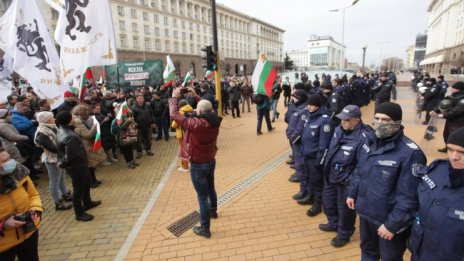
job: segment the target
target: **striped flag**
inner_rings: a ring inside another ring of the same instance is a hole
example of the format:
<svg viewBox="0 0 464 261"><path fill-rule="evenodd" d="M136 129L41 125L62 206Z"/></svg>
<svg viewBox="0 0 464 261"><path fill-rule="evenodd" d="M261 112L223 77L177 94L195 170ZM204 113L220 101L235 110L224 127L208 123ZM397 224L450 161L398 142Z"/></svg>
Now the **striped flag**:
<svg viewBox="0 0 464 261"><path fill-rule="evenodd" d="M120 108L117 114L116 119L117 124L120 125L125 117L126 117L129 111L128 106L126 101L124 101L120 106Z"/></svg>
<svg viewBox="0 0 464 261"><path fill-rule="evenodd" d="M208 80L212 80L213 79L215 75L215 71L207 70L205 74L205 78Z"/></svg>
<svg viewBox="0 0 464 261"><path fill-rule="evenodd" d="M191 81L194 79L193 75L190 70L185 77L182 85L185 86Z"/></svg>
<svg viewBox="0 0 464 261"><path fill-rule="evenodd" d="M265 54L261 54L258 60L252 76L252 84L254 87L256 92L265 95L269 97L271 96L272 92L273 85L277 75L276 71L271 64L267 59Z"/></svg>
<svg viewBox="0 0 464 261"><path fill-rule="evenodd" d="M171 86L174 82L174 75L175 67L169 55L166 56L167 63L165 69L163 73L163 78L165 83L164 86L167 87Z"/></svg>
<svg viewBox="0 0 464 261"><path fill-rule="evenodd" d="M92 120L93 120L97 127L97 132L95 138L94 144L93 146L93 150L94 152L98 150L102 147L101 138L101 132L100 125L98 121L95 116L92 116Z"/></svg>

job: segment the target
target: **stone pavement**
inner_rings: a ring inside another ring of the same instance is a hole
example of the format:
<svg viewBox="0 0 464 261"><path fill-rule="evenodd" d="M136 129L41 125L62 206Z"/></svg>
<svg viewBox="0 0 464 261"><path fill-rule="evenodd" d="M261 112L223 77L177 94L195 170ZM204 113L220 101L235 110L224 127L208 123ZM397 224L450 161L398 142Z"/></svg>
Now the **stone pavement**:
<svg viewBox="0 0 464 261"><path fill-rule="evenodd" d="M84 223L75 221L72 210L56 213L48 192L46 177L39 180L39 189L46 211L40 231L39 247L41 260L275 260L359 260L359 233L355 233L350 243L342 249L334 249L329 242L336 234L319 231L317 225L327 221L322 214L311 219L304 214L308 207L296 204L290 197L298 191L298 184L287 182L288 177L293 173L280 159L289 153L289 146L284 134L286 126L283 120L285 110L280 100L281 117L275 122L276 130L269 134L263 126L264 135L256 136L256 112L254 106L251 113L242 113L242 118L234 119L230 116L225 116L219 137L216 176L216 188L219 196L242 181L272 165L269 173L236 196L223 204L218 210L219 218L212 221L212 239L205 239L194 235L190 229L179 237L174 236L166 227L198 208L197 198L188 173L181 173L176 170L178 163L176 159L177 144L174 140L154 142L155 157L144 156L141 160L142 166L134 170L128 170L122 162L99 169L96 174L104 182L102 186L92 190L93 199L103 199L103 205L88 212L95 215L95 221ZM405 133L417 142L428 156L429 162L434 158L447 156L435 150L444 146L440 134L431 143L423 140L425 128L415 114L414 95L408 88L399 88L399 103L403 106ZM373 105L363 108L365 123L372 123ZM439 134L443 127L441 122L439 128Z"/></svg>
<svg viewBox="0 0 464 261"><path fill-rule="evenodd" d="M283 163L273 170L267 175L218 209L219 218L212 221L211 229L212 237L207 239L194 235L190 229L178 238L166 229L171 224L198 208L196 197L188 174L175 171L164 187L146 220L134 240L127 240L117 259L134 260L360 260L359 235L357 231L349 244L341 249L332 248L330 241L336 234L319 231L318 224L327 222L323 214L311 219L305 215L308 206L300 206L291 199L292 195L298 191L298 184L287 182L288 177L294 172ZM281 117L275 124L277 131L256 136L256 112L243 114L241 119L233 119L229 116L225 116L219 137L216 174L215 178L218 196L241 181L270 164L277 158L289 154L289 146L284 133L286 125L283 121L284 108L280 103ZM414 95L408 88L399 88L398 102L402 105L404 112L403 116L406 134L420 145L428 156L429 162L434 158L447 156L439 153L435 150L444 145L440 135L434 140L430 142L423 141L425 126L421 125L415 114ZM373 104L363 109L365 123L371 123L373 116ZM440 134L443 126L441 122L439 128ZM407 252L404 257L410 257Z"/></svg>

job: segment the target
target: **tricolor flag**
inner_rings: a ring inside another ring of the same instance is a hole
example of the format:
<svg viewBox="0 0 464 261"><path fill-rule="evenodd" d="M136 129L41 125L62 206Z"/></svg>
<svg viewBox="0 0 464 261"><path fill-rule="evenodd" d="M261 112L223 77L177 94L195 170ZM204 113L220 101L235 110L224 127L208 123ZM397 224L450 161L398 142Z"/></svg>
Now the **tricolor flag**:
<svg viewBox="0 0 464 261"><path fill-rule="evenodd" d="M191 81L194 79L193 74L190 70L186 75L185 77L182 85L185 86Z"/></svg>
<svg viewBox="0 0 464 261"><path fill-rule="evenodd" d="M92 116L92 120L93 120L97 127L97 130L94 143L93 146L93 150L94 152L98 150L102 147L101 138L101 132L100 125L98 121L95 116Z"/></svg>
<svg viewBox="0 0 464 261"><path fill-rule="evenodd" d="M169 55L167 55L166 57L167 63L164 72L163 71L164 86L167 87L171 86L174 82L174 75L175 67Z"/></svg>
<svg viewBox="0 0 464 261"><path fill-rule="evenodd" d="M269 97L271 96L272 92L273 85L277 75L276 71L271 64L267 59L265 54L261 54L258 60L252 76L252 84L255 89L257 93L265 95Z"/></svg>
<svg viewBox="0 0 464 261"><path fill-rule="evenodd" d="M212 80L213 79L215 75L215 71L213 71L207 70L205 74L205 78L208 80Z"/></svg>
<svg viewBox="0 0 464 261"><path fill-rule="evenodd" d="M66 9L61 9L55 33L56 42L60 45L60 60L61 70L64 80L69 81L85 72L88 67L107 65L112 65L117 63L115 38L112 18L109 0L79 1L79 5L74 1L65 1L66 5Z"/></svg>
<svg viewBox="0 0 464 261"><path fill-rule="evenodd" d="M120 108L117 114L116 119L117 124L120 125L125 117L126 117L129 111L128 106L126 101L120 105Z"/></svg>
<svg viewBox="0 0 464 261"><path fill-rule="evenodd" d="M47 99L51 105L52 110L58 107L63 101L63 94L69 87L63 80L60 69L58 54L49 33L43 17L36 0L13 0L8 9L0 19L0 47L12 61L10 68L19 74L29 82L38 96L43 99Z"/></svg>

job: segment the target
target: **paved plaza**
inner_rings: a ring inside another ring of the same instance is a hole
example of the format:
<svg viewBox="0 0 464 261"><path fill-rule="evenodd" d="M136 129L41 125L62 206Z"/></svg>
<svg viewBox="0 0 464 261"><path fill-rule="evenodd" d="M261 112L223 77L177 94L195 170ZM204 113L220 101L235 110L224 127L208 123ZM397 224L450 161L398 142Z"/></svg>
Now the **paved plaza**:
<svg viewBox="0 0 464 261"><path fill-rule="evenodd" d="M300 184L287 182L288 177L294 172L284 163L290 150L285 135L286 124L283 119L285 109L281 98L280 105L281 116L275 123L276 130L270 133L263 128L264 135L256 136L256 111L253 106L251 113L243 113L241 118L224 117L219 136L216 173L216 187L220 202L218 219L212 220L211 229L212 237L208 239L194 235L190 228L178 237L168 230L172 224L198 209L197 199L188 173L177 172L177 140L153 142L155 157L144 156L141 160L141 166L134 170L127 169L121 158L118 163L98 169L97 176L104 181L100 187L92 190L93 199L102 199L103 205L88 212L96 216L94 222L77 222L72 211L56 212L48 191L45 174L39 182L39 190L46 210L40 231L39 247L41 260L360 260L359 235L358 230L349 244L339 250L331 246L330 241L336 234L319 231L318 225L327 221L323 213L310 219L305 213L309 206L300 206L290 197L297 192ZM430 163L435 158L447 156L435 150L444 146L441 136L443 125L441 120L435 140L428 142L423 139L425 128L415 114L415 94L408 88L398 88L398 102L403 106L403 120L406 135L413 139L424 151ZM371 123L373 116L373 103L362 109L364 123Z"/></svg>

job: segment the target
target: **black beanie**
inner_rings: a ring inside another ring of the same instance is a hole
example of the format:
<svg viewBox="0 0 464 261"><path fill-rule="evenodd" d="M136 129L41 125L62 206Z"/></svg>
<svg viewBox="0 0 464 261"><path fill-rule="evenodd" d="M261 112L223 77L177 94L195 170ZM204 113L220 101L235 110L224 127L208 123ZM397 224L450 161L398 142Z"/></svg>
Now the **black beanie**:
<svg viewBox="0 0 464 261"><path fill-rule="evenodd" d="M304 84L300 82L299 82L295 84L293 88L296 90L303 90L304 88Z"/></svg>
<svg viewBox="0 0 464 261"><path fill-rule="evenodd" d="M448 138L447 143L447 144L451 144L459 146L464 148L464 127L462 127L452 132Z"/></svg>
<svg viewBox="0 0 464 261"><path fill-rule="evenodd" d="M299 90L295 90L292 94L293 97L297 98L300 104L307 101L308 96L306 91L305 91L301 89L297 89Z"/></svg>
<svg viewBox="0 0 464 261"><path fill-rule="evenodd" d="M452 85L452 88L462 91L464 91L464 82L460 81L455 83Z"/></svg>
<svg viewBox="0 0 464 261"><path fill-rule="evenodd" d="M384 103L383 103L376 108L375 113L380 113L384 114L388 116L394 121L398 121L402 120L402 110L399 104L390 102L386 102Z"/></svg>
<svg viewBox="0 0 464 261"><path fill-rule="evenodd" d="M56 121L60 126L67 125L71 122L72 118L72 116L70 112L66 111L60 111L56 116Z"/></svg>
<svg viewBox="0 0 464 261"><path fill-rule="evenodd" d="M321 107L321 100L319 95L310 95L308 98L308 105L317 106L317 107Z"/></svg>

